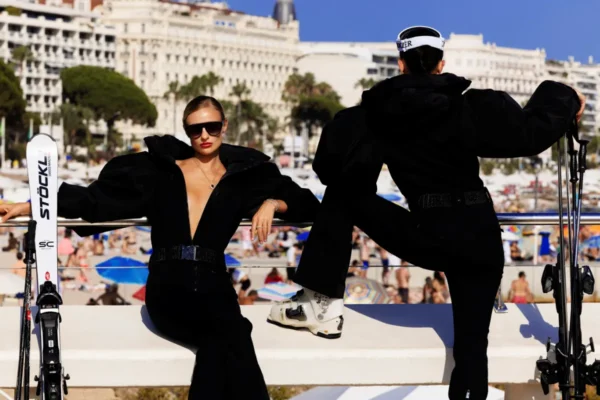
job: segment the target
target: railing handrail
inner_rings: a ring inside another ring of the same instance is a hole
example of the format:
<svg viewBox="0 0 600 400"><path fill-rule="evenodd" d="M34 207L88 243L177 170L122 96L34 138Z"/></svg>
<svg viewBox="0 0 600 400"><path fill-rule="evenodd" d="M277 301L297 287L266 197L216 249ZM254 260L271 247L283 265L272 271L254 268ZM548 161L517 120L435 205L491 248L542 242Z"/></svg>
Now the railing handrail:
<svg viewBox="0 0 600 400"><path fill-rule="evenodd" d="M558 213L498 213L497 216L501 225L559 225L559 217ZM71 227L76 226L102 226L120 228L134 226L149 226L147 218L128 219L106 222L91 223L80 219L70 219L59 217L57 222L59 226ZM600 213L582 213L580 220L581 225L600 225ZM26 226L29 220L29 217L19 217L0 224L0 227ZM307 227L311 226L312 222L305 222L293 223L276 219L272 226L284 226ZM240 226L251 226L251 221L245 220L241 222ZM564 223L567 224L567 214L564 214Z"/></svg>

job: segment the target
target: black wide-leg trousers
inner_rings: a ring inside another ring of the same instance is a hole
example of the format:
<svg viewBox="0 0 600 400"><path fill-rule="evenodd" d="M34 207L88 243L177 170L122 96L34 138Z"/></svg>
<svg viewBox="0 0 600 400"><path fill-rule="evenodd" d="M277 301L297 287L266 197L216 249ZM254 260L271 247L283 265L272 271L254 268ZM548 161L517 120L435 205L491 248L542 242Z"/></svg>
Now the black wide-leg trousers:
<svg viewBox="0 0 600 400"><path fill-rule="evenodd" d="M353 225L357 227L386 250L400 258L423 268L445 272L451 293L454 328L454 340L453 351L455 363L450 386L450 399L464 399L469 390L471 400L487 398L488 388L487 356L488 336L494 301L503 273L504 260L500 227L491 203L459 207L409 211L377 195L376 183L382 163L376 161L359 163L327 187L316 219L303 252L294 281L302 286L334 298L343 298L348 267L350 263ZM363 147L360 151L365 152L376 150L372 145ZM362 153L360 160L378 160ZM388 168L393 169L393 160L387 162Z"/></svg>

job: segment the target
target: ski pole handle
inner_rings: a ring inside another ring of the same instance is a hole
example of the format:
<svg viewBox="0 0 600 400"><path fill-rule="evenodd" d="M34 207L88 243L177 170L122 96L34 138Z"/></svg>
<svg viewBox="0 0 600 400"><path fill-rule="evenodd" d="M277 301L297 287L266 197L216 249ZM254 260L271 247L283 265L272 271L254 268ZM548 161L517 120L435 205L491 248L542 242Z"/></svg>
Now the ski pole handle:
<svg viewBox="0 0 600 400"><path fill-rule="evenodd" d="M35 238L36 228L37 222L32 219L28 221L28 229L25 235L25 244L24 249L27 257L32 258L33 253L35 249Z"/></svg>

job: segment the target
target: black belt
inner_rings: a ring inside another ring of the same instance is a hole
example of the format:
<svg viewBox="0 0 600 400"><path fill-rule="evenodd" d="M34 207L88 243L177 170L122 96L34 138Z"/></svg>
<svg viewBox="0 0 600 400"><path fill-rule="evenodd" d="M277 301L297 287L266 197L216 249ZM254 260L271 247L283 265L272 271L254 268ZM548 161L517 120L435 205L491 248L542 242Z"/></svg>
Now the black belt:
<svg viewBox="0 0 600 400"><path fill-rule="evenodd" d="M491 196L488 190L486 188L475 191L471 191L455 193L434 193L421 195L418 199L418 208L422 209L464 206L468 206L480 204L493 203Z"/></svg>
<svg viewBox="0 0 600 400"><path fill-rule="evenodd" d="M203 248L195 245L179 245L165 248L160 248L154 249L151 258L151 262L169 261L182 260L202 262L214 265L225 265L225 260L223 254L210 249Z"/></svg>

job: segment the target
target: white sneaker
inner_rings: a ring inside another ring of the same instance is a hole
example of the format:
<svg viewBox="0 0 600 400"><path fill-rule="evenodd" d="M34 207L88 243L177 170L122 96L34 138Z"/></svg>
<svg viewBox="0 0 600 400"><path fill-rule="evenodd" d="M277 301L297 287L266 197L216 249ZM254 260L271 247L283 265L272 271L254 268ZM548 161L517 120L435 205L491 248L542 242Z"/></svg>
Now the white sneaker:
<svg viewBox="0 0 600 400"><path fill-rule="evenodd" d="M344 306L343 299L333 299L309 289L305 288L296 293L291 299L281 302L277 302L272 308L270 314L266 321L281 327L293 329L307 329L312 333L317 336L329 339L340 338L344 321L343 314L343 310Z"/></svg>

